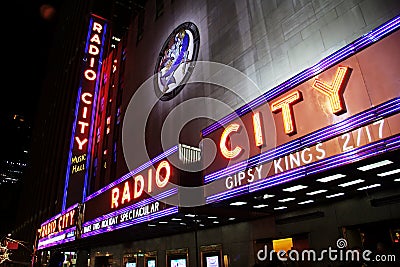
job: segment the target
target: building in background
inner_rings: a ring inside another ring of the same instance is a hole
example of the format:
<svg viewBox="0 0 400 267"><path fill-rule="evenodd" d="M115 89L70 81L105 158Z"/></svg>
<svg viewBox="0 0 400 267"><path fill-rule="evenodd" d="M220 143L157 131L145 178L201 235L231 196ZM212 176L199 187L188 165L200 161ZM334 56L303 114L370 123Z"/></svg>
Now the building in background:
<svg viewBox="0 0 400 267"><path fill-rule="evenodd" d="M374 250L379 242L396 249L399 231L398 160L398 81L395 77L400 56L397 50L400 6L396 1L217 1L119 1L112 4L65 2L60 29L56 35L49 73L38 118L40 122L35 134L30 179L21 204L27 212L20 215L20 224L12 233L37 245L37 264L47 265L56 250L64 253L65 264L80 266L248 266L263 260L256 256L264 247L287 250L322 249L335 246L337 238L344 238L350 247ZM215 141L216 158L206 163L208 153L212 150L202 138ZM202 65L201 60L221 63L240 71L233 74L219 65ZM214 82L204 84L196 82L184 85L186 81L202 81L205 77ZM270 120L276 123L274 129L268 128ZM218 104L206 103L207 99L217 100ZM201 192L187 189L201 186Z"/></svg>
<svg viewBox="0 0 400 267"><path fill-rule="evenodd" d="M2 127L2 151L0 154L0 195L3 197L0 205L0 215L2 224L0 235L3 236L9 233L15 225L15 219L18 212L18 201L24 180L24 175L27 165L29 156L31 137L31 124L24 116L16 114L4 114L1 119Z"/></svg>
<svg viewBox="0 0 400 267"><path fill-rule="evenodd" d="M3 152L1 155L0 170L0 185L7 184L14 184L22 182L24 170L27 165L31 134L31 125L22 115L14 114L3 117L2 120L4 126L3 131L5 135L2 142Z"/></svg>

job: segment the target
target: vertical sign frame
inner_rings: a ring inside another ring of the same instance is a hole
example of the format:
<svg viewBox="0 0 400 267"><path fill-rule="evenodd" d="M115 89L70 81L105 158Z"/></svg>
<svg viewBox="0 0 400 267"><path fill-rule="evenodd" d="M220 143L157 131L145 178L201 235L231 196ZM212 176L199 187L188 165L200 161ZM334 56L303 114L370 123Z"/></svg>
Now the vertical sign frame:
<svg viewBox="0 0 400 267"><path fill-rule="evenodd" d="M103 56L107 34L108 21L101 17L91 13L90 17L82 68L75 110L75 117L73 125L67 167L62 208L62 212L71 205L78 203L84 200L86 196L86 191L89 175L90 156L91 150L96 106L99 87Z"/></svg>

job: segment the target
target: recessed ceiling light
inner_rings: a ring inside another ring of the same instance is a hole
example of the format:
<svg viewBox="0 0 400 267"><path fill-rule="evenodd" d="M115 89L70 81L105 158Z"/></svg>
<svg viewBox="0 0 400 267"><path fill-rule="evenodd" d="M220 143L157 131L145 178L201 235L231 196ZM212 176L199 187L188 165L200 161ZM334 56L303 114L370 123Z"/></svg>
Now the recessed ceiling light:
<svg viewBox="0 0 400 267"><path fill-rule="evenodd" d="M213 221L214 224L219 224L219 221Z"/></svg>
<svg viewBox="0 0 400 267"><path fill-rule="evenodd" d="M374 188L379 187L382 185L380 184L373 184L371 185L359 188L357 190L361 191L364 190Z"/></svg>
<svg viewBox="0 0 400 267"><path fill-rule="evenodd" d="M327 190L324 189L315 191L311 192L305 194L307 195L311 195L309 196L316 195L322 193L324 193L328 191L328 190Z"/></svg>
<svg viewBox="0 0 400 267"><path fill-rule="evenodd" d="M180 225L186 225L186 223L182 222L181 221Z"/></svg>
<svg viewBox="0 0 400 267"><path fill-rule="evenodd" d="M340 174L337 174L333 175L322 178L315 180L317 181L325 183L328 182L338 179L345 177L346 177L346 175Z"/></svg>
<svg viewBox="0 0 400 267"><path fill-rule="evenodd" d="M279 200L278 201L283 203L286 202L292 201L296 199L294 198L287 198Z"/></svg>
<svg viewBox="0 0 400 267"><path fill-rule="evenodd" d="M204 224L199 224L200 227L204 227Z"/></svg>
<svg viewBox="0 0 400 267"><path fill-rule="evenodd" d="M358 170L365 171L369 170L383 166L390 164L394 163L393 162L389 160L385 160L371 164L367 165L357 168Z"/></svg>
<svg viewBox="0 0 400 267"><path fill-rule="evenodd" d="M398 178L393 181L399 182L400 180L400 178Z"/></svg>
<svg viewBox="0 0 400 267"><path fill-rule="evenodd" d="M186 217L195 217L197 215L191 214L185 214Z"/></svg>
<svg viewBox="0 0 400 267"><path fill-rule="evenodd" d="M248 204L246 203L248 202L236 201L238 202L234 202L229 205L233 206L240 206Z"/></svg>
<svg viewBox="0 0 400 267"><path fill-rule="evenodd" d="M208 219L217 219L217 217L213 216L208 216Z"/></svg>
<svg viewBox="0 0 400 267"><path fill-rule="evenodd" d="M366 181L361 179L360 179L356 179L358 180L355 180L348 182L338 185L338 186L342 187L346 187L357 184L364 182Z"/></svg>
<svg viewBox="0 0 400 267"><path fill-rule="evenodd" d="M342 196L345 194L343 193L336 193L338 194L327 195L326 198L332 198Z"/></svg>
<svg viewBox="0 0 400 267"><path fill-rule="evenodd" d="M382 177L394 174L400 173L400 169L396 169L394 170L378 174L377 175L381 177Z"/></svg>
<svg viewBox="0 0 400 267"><path fill-rule="evenodd" d="M148 224L149 227L155 227L157 225L153 224Z"/></svg>
<svg viewBox="0 0 400 267"><path fill-rule="evenodd" d="M181 221L183 219L179 218L173 218L170 220L175 221Z"/></svg>
<svg viewBox="0 0 400 267"><path fill-rule="evenodd" d="M231 221L236 219L232 217L227 220Z"/></svg>
<svg viewBox="0 0 400 267"><path fill-rule="evenodd" d="M168 224L168 222L164 221L160 221L159 224Z"/></svg>
<svg viewBox="0 0 400 267"><path fill-rule="evenodd" d="M275 196L276 195L264 194L263 199L271 198Z"/></svg>
<svg viewBox="0 0 400 267"><path fill-rule="evenodd" d="M285 206L282 206L274 208L274 210L280 210L288 208Z"/></svg>
<svg viewBox="0 0 400 267"><path fill-rule="evenodd" d="M301 185L297 185L295 186L283 189L283 191L292 192L307 188L308 186Z"/></svg>
<svg viewBox="0 0 400 267"><path fill-rule="evenodd" d="M261 208L268 207L268 205L264 204L261 204L253 206L253 208L257 208L255 209Z"/></svg>
<svg viewBox="0 0 400 267"><path fill-rule="evenodd" d="M302 205L312 203L315 201L313 200L308 200L306 201L300 202L297 204Z"/></svg>

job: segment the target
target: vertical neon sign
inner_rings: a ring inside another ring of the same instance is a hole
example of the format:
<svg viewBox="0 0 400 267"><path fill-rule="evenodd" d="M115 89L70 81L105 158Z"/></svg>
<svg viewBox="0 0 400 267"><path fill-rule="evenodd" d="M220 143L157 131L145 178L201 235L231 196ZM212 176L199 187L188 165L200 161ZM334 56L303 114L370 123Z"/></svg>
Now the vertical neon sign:
<svg viewBox="0 0 400 267"><path fill-rule="evenodd" d="M106 20L95 15L91 15L90 19L82 68L81 79L80 86L78 92L75 111L75 119L73 124L68 163L65 182L62 209L64 211L68 207L83 200L86 196L86 190L90 160L90 151L92 144L92 140L96 105L100 79L101 66L107 31L107 24Z"/></svg>

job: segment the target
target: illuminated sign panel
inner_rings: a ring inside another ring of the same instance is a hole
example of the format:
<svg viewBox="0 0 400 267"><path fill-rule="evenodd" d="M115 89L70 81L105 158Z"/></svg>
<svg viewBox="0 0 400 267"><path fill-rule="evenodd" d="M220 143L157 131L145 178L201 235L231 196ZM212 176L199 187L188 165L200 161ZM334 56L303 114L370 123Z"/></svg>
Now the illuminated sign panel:
<svg viewBox="0 0 400 267"><path fill-rule="evenodd" d="M167 199L177 201L178 195L178 190L177 186L179 179L179 172L166 158L175 154L178 150L178 146L175 146L165 152L154 159L144 164L112 183L87 197L85 201L85 205L84 222L82 226L82 238L87 237L106 232L112 231L173 214L178 212L178 207L167 204L163 200Z"/></svg>
<svg viewBox="0 0 400 267"><path fill-rule="evenodd" d="M205 169L204 183L214 182L215 186L207 187L205 194L208 203L263 189L328 169L378 154L397 149L396 143L400 138L400 94L397 71L400 67L400 55L397 48L400 41L400 32L395 32L380 41L331 65L317 75L311 75L311 71L307 79L292 86L299 77L294 77L270 92L236 111L240 118L232 120L230 114L218 122L203 130L203 137L213 139L219 146L219 150L213 163ZM400 25L400 19L397 18L386 25ZM339 52L327 59L343 57ZM379 28L370 34L379 34L383 30ZM313 70L323 64L319 63L309 69ZM276 140L270 137L275 134L273 124L276 128ZM350 45L359 44L361 38ZM304 70L300 76L310 70ZM225 126L219 128L218 123ZM251 106L253 111L248 112ZM347 47L341 50L346 51Z"/></svg>
<svg viewBox="0 0 400 267"><path fill-rule="evenodd" d="M38 245L38 249L42 249L64 243L70 242L75 240L76 234L76 225L79 212L79 207L77 203L66 210L59 214L51 218L45 222L41 224L41 227L38 231L38 239L39 237Z"/></svg>
<svg viewBox="0 0 400 267"><path fill-rule="evenodd" d="M71 139L69 157L64 190L63 205L63 210L73 203L81 202L84 198L86 193L86 187L88 176L88 168L90 160L90 150L92 141L95 111L100 78L101 65L107 32L107 22L98 16L92 15L90 20L82 69L81 80L76 104L75 117Z"/></svg>

